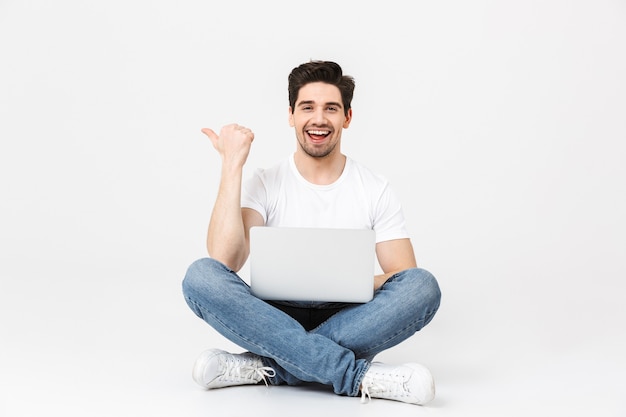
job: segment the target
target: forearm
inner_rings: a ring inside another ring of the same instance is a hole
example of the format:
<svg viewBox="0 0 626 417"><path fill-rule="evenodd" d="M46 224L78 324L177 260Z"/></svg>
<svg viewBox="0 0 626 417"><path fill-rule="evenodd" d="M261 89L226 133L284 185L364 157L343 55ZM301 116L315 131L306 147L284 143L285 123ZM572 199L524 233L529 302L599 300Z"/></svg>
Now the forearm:
<svg viewBox="0 0 626 417"><path fill-rule="evenodd" d="M375 290L381 287L396 271L393 272L377 275L374 278L374 288Z"/></svg>
<svg viewBox="0 0 626 417"><path fill-rule="evenodd" d="M247 257L247 250L244 226L241 211L241 198L242 168L224 165L222 169L220 184L216 200L210 220L207 236L207 249L210 256L236 271L240 269Z"/></svg>
<svg viewBox="0 0 626 417"><path fill-rule="evenodd" d="M377 257L381 267L384 272L383 274L375 276L375 290L381 286L393 275L398 272L417 266L412 245L408 238L401 239L391 240L377 243L376 248Z"/></svg>

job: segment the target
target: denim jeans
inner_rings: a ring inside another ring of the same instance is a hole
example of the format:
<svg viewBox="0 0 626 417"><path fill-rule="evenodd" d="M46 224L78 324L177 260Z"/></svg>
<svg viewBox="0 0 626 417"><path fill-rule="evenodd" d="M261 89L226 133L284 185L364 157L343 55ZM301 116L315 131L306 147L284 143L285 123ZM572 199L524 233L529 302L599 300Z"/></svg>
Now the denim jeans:
<svg viewBox="0 0 626 417"><path fill-rule="evenodd" d="M225 337L248 351L261 356L264 365L274 368L276 375L270 379L270 383L295 385L304 382L314 382L331 385L336 394L357 396L361 382L375 355L405 340L430 322L439 307L441 294L436 279L427 271L418 267L394 274L375 293L373 300L364 304L310 303L297 302L269 303L253 296L247 283L222 263L208 257L194 262L189 268L183 281L183 292L187 303L194 313Z"/></svg>

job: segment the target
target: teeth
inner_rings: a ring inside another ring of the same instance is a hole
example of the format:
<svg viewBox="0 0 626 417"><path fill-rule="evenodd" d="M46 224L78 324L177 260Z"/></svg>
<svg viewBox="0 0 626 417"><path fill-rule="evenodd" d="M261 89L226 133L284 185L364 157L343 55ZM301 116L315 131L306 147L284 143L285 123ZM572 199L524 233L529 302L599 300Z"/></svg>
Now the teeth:
<svg viewBox="0 0 626 417"><path fill-rule="evenodd" d="M317 131L311 130L307 133L315 135L324 135L328 134L328 131Z"/></svg>

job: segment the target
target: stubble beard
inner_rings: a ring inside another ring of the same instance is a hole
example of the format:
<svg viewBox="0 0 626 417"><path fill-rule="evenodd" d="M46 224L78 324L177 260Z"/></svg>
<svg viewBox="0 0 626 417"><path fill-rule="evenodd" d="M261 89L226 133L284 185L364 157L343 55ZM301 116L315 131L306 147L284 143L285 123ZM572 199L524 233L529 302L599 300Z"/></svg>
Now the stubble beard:
<svg viewBox="0 0 626 417"><path fill-rule="evenodd" d="M331 154L337 146L338 142L332 144L323 148L318 148L313 146L309 146L304 138L298 141L300 148L309 156L315 158L324 158Z"/></svg>

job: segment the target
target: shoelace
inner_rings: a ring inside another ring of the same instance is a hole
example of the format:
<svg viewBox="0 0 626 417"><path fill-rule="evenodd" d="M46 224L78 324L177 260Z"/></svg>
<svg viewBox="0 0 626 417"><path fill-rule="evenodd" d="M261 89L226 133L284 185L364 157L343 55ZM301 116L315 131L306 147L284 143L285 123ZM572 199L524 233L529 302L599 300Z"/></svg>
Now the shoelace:
<svg viewBox="0 0 626 417"><path fill-rule="evenodd" d="M361 394L361 403L365 403L371 401L371 392L375 393L388 392L390 396L396 396L406 391L404 387L404 382L402 378L394 375L377 375L381 378L385 378L381 381L375 381L374 378L370 378L362 383ZM395 393L396 390L398 394Z"/></svg>
<svg viewBox="0 0 626 417"><path fill-rule="evenodd" d="M366 384L364 383L361 389L361 403L363 404L367 402L371 401L371 396L369 391L370 387L373 384Z"/></svg>
<svg viewBox="0 0 626 417"><path fill-rule="evenodd" d="M269 386L266 377L274 377L276 374L274 369L270 367L258 366L254 363L248 363L249 360L239 358L235 360L226 360L226 369L223 375L236 378L242 378L248 380L262 379L266 386Z"/></svg>

